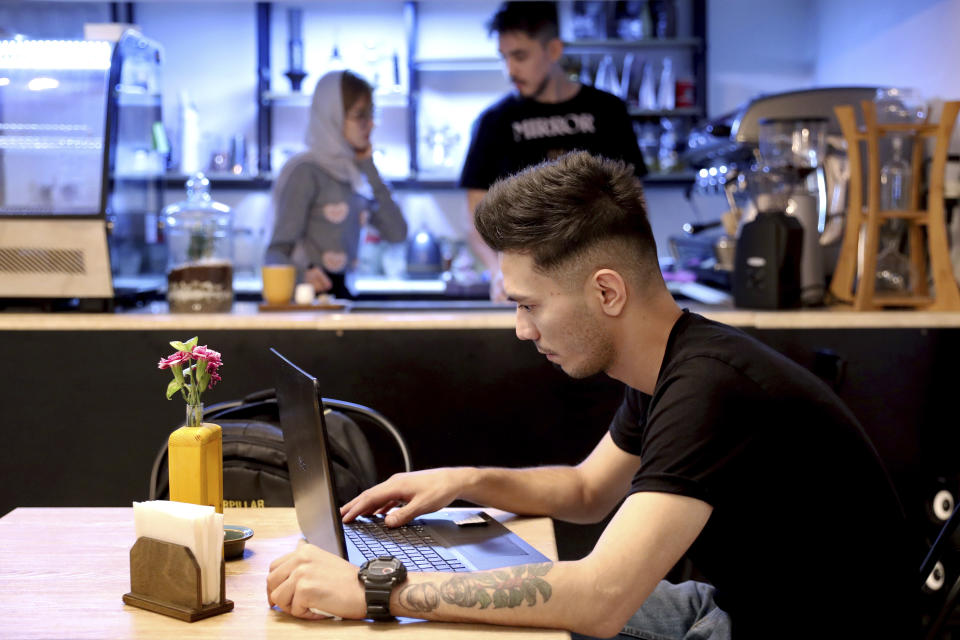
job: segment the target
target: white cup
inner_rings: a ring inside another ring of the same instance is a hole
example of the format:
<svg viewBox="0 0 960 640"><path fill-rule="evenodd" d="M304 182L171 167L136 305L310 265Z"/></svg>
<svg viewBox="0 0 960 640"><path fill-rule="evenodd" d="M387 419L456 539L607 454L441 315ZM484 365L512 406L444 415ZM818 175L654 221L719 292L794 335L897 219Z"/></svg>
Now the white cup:
<svg viewBox="0 0 960 640"><path fill-rule="evenodd" d="M312 304L315 300L316 294L315 290L312 284L308 283L301 283L296 285L294 293L294 300L297 304L304 305Z"/></svg>

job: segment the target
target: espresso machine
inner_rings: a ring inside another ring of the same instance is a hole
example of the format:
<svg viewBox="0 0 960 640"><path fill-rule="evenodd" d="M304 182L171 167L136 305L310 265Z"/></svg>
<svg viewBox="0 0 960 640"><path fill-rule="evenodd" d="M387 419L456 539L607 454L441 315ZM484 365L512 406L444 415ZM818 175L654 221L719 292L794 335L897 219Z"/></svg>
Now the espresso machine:
<svg viewBox="0 0 960 640"><path fill-rule="evenodd" d="M799 305L814 306L822 303L826 281L832 273L839 252L846 204L846 189L849 178L843 138L832 108L840 104L854 104L875 98L877 87L827 87L758 96L732 112L697 126L690 134L683 161L699 172L696 187L700 192L724 194L739 218L735 236L734 269L730 279L736 305L757 308L780 308ZM760 291L749 285L762 277L777 290ZM799 249L794 249L798 225L802 236ZM801 272L795 276L792 265L799 260ZM794 238L781 247L775 238ZM769 228L761 234L753 235L765 226ZM744 233L758 219L757 226ZM782 214L791 219L784 222Z"/></svg>

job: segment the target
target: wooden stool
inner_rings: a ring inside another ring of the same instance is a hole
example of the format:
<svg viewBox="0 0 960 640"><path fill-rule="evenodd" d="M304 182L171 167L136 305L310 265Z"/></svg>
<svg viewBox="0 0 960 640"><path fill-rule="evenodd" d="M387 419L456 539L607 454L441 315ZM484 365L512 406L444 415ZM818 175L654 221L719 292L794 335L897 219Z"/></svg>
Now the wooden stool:
<svg viewBox="0 0 960 640"><path fill-rule="evenodd" d="M930 310L960 310L960 294L950 260L944 206L944 176L950 139L960 105L958 101L944 102L940 124L914 123L878 124L875 105L870 101L862 101L865 128L858 128L854 107L850 105L836 106L835 112L847 143L850 172L846 226L840 253L829 291L837 300L853 303L855 310L869 310L887 307L912 307ZM879 139L892 132L913 139L910 210L881 211ZM875 291L880 226L887 220L900 219L907 221L910 266L910 293L891 295ZM924 139L934 136L935 144L929 176L929 188L926 210L919 210L920 192L919 185L924 153ZM862 200L862 165L860 145L864 140L867 146L868 164L867 206L864 211ZM933 276L934 294L930 294L928 286L927 255ZM861 248L860 239L864 230L865 239ZM862 264L858 278L858 264L862 258Z"/></svg>

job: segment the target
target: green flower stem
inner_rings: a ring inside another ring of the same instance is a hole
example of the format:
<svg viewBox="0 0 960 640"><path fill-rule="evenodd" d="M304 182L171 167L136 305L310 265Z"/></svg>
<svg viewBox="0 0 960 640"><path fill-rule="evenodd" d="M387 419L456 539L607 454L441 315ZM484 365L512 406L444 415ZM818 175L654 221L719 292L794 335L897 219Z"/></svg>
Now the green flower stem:
<svg viewBox="0 0 960 640"><path fill-rule="evenodd" d="M199 403L197 388L198 390L196 365L191 358L190 361L191 379L192 383L189 387L190 393L190 404L195 405Z"/></svg>
<svg viewBox="0 0 960 640"><path fill-rule="evenodd" d="M180 385L179 389L185 401L189 401L187 395L184 389L186 383L185 382L183 373L182 369L182 365L172 365L171 369L176 380Z"/></svg>

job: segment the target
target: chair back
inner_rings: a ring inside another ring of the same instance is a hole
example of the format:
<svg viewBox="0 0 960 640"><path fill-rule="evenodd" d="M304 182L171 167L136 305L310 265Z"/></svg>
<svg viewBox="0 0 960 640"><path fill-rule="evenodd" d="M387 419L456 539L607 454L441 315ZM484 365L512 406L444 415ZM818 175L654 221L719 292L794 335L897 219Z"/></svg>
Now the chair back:
<svg viewBox="0 0 960 640"><path fill-rule="evenodd" d="M293 507L293 501L275 391L267 389L250 394L242 399L210 405L205 411L203 420L221 425L223 442L224 504L233 507ZM341 400L322 398L328 435L329 452L337 487L336 501L341 505L379 480L377 460L386 458L381 446L374 450L366 434L381 436L375 440L379 445L386 441L394 467L399 462L403 471L409 471L412 467L408 446L398 429L381 414L366 406ZM167 474L167 443L163 442L155 459L150 478L150 499L165 499L169 493ZM377 427L371 433L369 426Z"/></svg>

